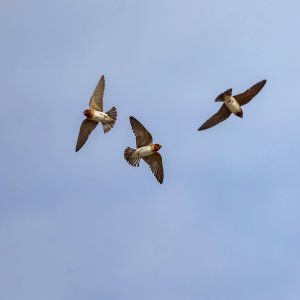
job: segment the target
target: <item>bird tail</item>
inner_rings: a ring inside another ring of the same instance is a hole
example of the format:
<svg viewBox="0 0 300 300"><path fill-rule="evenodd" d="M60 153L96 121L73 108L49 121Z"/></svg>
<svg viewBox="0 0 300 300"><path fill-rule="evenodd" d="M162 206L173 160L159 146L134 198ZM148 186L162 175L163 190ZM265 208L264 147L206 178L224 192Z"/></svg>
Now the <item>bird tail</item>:
<svg viewBox="0 0 300 300"><path fill-rule="evenodd" d="M229 89L219 95L218 96L215 100L216 102L220 101L218 102L223 102L224 100L225 95L230 96L232 95L232 89Z"/></svg>
<svg viewBox="0 0 300 300"><path fill-rule="evenodd" d="M130 165L139 167L140 158L141 159L137 154L136 149L135 149L128 147L127 147L124 152L124 157Z"/></svg>
<svg viewBox="0 0 300 300"><path fill-rule="evenodd" d="M103 127L104 133L106 133L111 130L114 126L117 119L117 111L115 107L113 107L108 111L105 113L109 116L109 120L107 121L102 121L102 125Z"/></svg>

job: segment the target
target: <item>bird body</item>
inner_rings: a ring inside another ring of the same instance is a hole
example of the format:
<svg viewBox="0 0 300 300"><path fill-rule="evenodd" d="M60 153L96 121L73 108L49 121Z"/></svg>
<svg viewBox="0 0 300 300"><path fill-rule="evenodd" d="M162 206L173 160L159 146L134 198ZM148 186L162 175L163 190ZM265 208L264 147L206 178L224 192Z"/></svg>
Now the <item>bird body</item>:
<svg viewBox="0 0 300 300"><path fill-rule="evenodd" d="M93 121L98 122L96 123L108 122L112 122L113 120L113 118L111 117L106 113L99 111L95 111L97 110L89 109L91 110L87 110L86 116Z"/></svg>
<svg viewBox="0 0 300 300"><path fill-rule="evenodd" d="M243 115L242 110L240 105L234 97L230 95L225 95L224 98L224 103L229 110L233 113L238 116L242 116Z"/></svg>
<svg viewBox="0 0 300 300"><path fill-rule="evenodd" d="M154 145L152 144L149 145L140 147L141 148L137 148L136 153L139 157L143 157L148 156L156 152L154 149Z"/></svg>

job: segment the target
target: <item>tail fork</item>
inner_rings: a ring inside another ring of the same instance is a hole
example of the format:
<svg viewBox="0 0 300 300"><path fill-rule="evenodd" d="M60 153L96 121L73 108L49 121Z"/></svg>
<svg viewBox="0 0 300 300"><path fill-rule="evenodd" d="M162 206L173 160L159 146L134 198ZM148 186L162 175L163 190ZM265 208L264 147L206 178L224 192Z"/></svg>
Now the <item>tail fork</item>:
<svg viewBox="0 0 300 300"><path fill-rule="evenodd" d="M111 130L114 126L117 119L117 111L115 107L113 107L108 111L106 113L110 118L110 120L108 121L103 121L102 124L104 132L105 133L106 133Z"/></svg>
<svg viewBox="0 0 300 300"><path fill-rule="evenodd" d="M139 167L139 163L141 158L137 155L136 151L137 150L129 147L127 147L124 152L124 157L130 165Z"/></svg>

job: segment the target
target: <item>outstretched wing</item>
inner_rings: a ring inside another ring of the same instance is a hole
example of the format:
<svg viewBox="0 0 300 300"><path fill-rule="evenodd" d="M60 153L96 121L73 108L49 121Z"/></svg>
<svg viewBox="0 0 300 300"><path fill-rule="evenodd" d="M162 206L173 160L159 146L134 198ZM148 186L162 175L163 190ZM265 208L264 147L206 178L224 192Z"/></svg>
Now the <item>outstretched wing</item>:
<svg viewBox="0 0 300 300"><path fill-rule="evenodd" d="M231 113L230 111L225 104L223 104L217 113L210 118L203 124L199 127L198 131L207 129L212 127L227 119L230 115Z"/></svg>
<svg viewBox="0 0 300 300"><path fill-rule="evenodd" d="M153 139L152 140L152 136L148 131L138 120L131 116L129 119L130 119L130 123L133 131L136 137L136 144L138 148L144 146L151 144Z"/></svg>
<svg viewBox="0 0 300 300"><path fill-rule="evenodd" d="M266 82L266 80L262 80L254 85L244 92L240 94L234 96L234 97L238 102L241 106L246 104L252 100L261 90L264 86Z"/></svg>
<svg viewBox="0 0 300 300"><path fill-rule="evenodd" d="M89 104L92 109L103 112L103 96L105 85L105 80L104 75L102 75L96 87L92 96L91 96Z"/></svg>
<svg viewBox="0 0 300 300"><path fill-rule="evenodd" d="M76 148L76 152L80 150L87 140L90 134L95 128L98 124L98 123L89 119L85 119L82 123L80 129L77 142Z"/></svg>
<svg viewBox="0 0 300 300"><path fill-rule="evenodd" d="M148 156L142 157L144 161L148 164L152 172L156 178L159 183L162 184L163 182L163 176L164 178L163 169L162 158L160 154L156 152L157 153L152 154Z"/></svg>

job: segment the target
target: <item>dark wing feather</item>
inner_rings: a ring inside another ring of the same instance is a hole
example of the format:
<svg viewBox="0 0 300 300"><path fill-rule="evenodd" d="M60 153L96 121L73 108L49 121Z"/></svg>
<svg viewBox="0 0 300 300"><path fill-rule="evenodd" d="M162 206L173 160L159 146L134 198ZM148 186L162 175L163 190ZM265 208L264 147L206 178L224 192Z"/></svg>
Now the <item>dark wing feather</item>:
<svg viewBox="0 0 300 300"><path fill-rule="evenodd" d="M77 142L76 148L76 152L80 150L87 140L90 134L95 128L98 124L98 123L89 119L85 119L82 123L80 129Z"/></svg>
<svg viewBox="0 0 300 300"><path fill-rule="evenodd" d="M162 184L163 182L164 177L163 170L162 158L160 154L156 152L157 153L152 154L148 156L142 157L144 161L148 164L152 172L156 178L159 183Z"/></svg>
<svg viewBox="0 0 300 300"><path fill-rule="evenodd" d="M151 144L153 139L152 140L152 136L148 131L138 120L131 116L129 119L130 119L130 123L133 131L136 137L136 145L138 148L144 146Z"/></svg>
<svg viewBox="0 0 300 300"><path fill-rule="evenodd" d="M103 96L105 85L105 79L103 75L102 75L95 89L93 94L90 99L89 105L91 106L89 107L98 111L103 111Z"/></svg>
<svg viewBox="0 0 300 300"><path fill-rule="evenodd" d="M246 104L252 100L261 90L264 86L266 82L266 80L262 80L254 85L244 92L240 94L234 96L234 97L238 102L241 106Z"/></svg>
<svg viewBox="0 0 300 300"><path fill-rule="evenodd" d="M223 104L217 113L207 120L198 130L204 130L212 127L225 120L229 117L231 113L230 111L225 104Z"/></svg>

